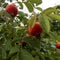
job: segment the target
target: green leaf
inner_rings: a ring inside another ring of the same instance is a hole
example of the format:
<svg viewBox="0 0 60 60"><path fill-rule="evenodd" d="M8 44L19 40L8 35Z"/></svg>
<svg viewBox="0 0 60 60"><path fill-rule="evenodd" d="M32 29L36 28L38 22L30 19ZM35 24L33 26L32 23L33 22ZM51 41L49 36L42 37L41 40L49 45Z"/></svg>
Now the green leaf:
<svg viewBox="0 0 60 60"><path fill-rule="evenodd" d="M19 55L18 54L14 55L11 59L12 60L20 60L19 57Z"/></svg>
<svg viewBox="0 0 60 60"><path fill-rule="evenodd" d="M34 27L33 26L36 21L36 16L31 16L31 17L28 22L28 24L30 27Z"/></svg>
<svg viewBox="0 0 60 60"><path fill-rule="evenodd" d="M0 0L0 2L4 3L6 1L4 0Z"/></svg>
<svg viewBox="0 0 60 60"><path fill-rule="evenodd" d="M18 2L19 6L20 4L20 9L23 9L23 5L22 2Z"/></svg>
<svg viewBox="0 0 60 60"><path fill-rule="evenodd" d="M33 4L34 4L38 5L42 3L42 0L28 0Z"/></svg>
<svg viewBox="0 0 60 60"><path fill-rule="evenodd" d="M0 59L2 60L2 56L4 58L2 55L2 47L0 45Z"/></svg>
<svg viewBox="0 0 60 60"><path fill-rule="evenodd" d="M57 35L56 38L57 41L60 41L60 35Z"/></svg>
<svg viewBox="0 0 60 60"><path fill-rule="evenodd" d="M28 2L24 2L24 3L28 9L30 13L31 12L34 10L32 4Z"/></svg>
<svg viewBox="0 0 60 60"><path fill-rule="evenodd" d="M59 57L60 57L60 50L57 50L54 56Z"/></svg>
<svg viewBox="0 0 60 60"><path fill-rule="evenodd" d="M6 50L5 52L4 48L2 48L2 58L5 59L6 59Z"/></svg>
<svg viewBox="0 0 60 60"><path fill-rule="evenodd" d="M30 53L24 49L21 50L21 56L20 54L21 60L34 60L34 59Z"/></svg>
<svg viewBox="0 0 60 60"><path fill-rule="evenodd" d="M38 7L36 7L37 10L42 11L42 8Z"/></svg>
<svg viewBox="0 0 60 60"><path fill-rule="evenodd" d="M24 37L24 40L29 43L30 43L30 47L31 46L38 49L40 48L40 41L37 39L33 37L28 38Z"/></svg>
<svg viewBox="0 0 60 60"><path fill-rule="evenodd" d="M47 55L43 53L42 55L42 52L37 51L37 53L39 57L41 60L45 60L45 55Z"/></svg>
<svg viewBox="0 0 60 60"><path fill-rule="evenodd" d="M5 8L8 4L9 3L5 3L1 5L4 7Z"/></svg>
<svg viewBox="0 0 60 60"><path fill-rule="evenodd" d="M35 60L40 60L38 55L37 57L36 55Z"/></svg>
<svg viewBox="0 0 60 60"><path fill-rule="evenodd" d="M14 60L20 60L17 54Z"/></svg>
<svg viewBox="0 0 60 60"><path fill-rule="evenodd" d="M44 14L43 13L40 17L40 20L39 21L42 27L44 32L47 33L51 32L50 31L50 23L48 17Z"/></svg>
<svg viewBox="0 0 60 60"><path fill-rule="evenodd" d="M11 54L15 53L19 51L18 47L12 47L9 53L10 54Z"/></svg>
<svg viewBox="0 0 60 60"><path fill-rule="evenodd" d="M41 13L43 13L47 15L48 15L53 12L57 12L58 10L54 8L50 7L51 8L48 8Z"/></svg>
<svg viewBox="0 0 60 60"><path fill-rule="evenodd" d="M50 38L55 40L57 36L57 33L50 32L49 34Z"/></svg>
<svg viewBox="0 0 60 60"><path fill-rule="evenodd" d="M56 14L49 14L48 16L54 20L56 20L60 21L60 15Z"/></svg>
<svg viewBox="0 0 60 60"><path fill-rule="evenodd" d="M25 26L27 23L28 18L27 20L27 18L23 17L22 22Z"/></svg>
<svg viewBox="0 0 60 60"><path fill-rule="evenodd" d="M5 42L6 46L5 44L5 49L8 50L10 50L12 46L11 43L11 41L9 40Z"/></svg>

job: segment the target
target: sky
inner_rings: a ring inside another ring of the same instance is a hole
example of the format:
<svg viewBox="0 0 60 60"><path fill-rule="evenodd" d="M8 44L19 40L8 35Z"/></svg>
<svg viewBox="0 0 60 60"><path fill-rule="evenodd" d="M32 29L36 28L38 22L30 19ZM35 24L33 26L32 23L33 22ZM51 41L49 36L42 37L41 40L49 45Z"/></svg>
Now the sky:
<svg viewBox="0 0 60 60"><path fill-rule="evenodd" d="M60 5L60 0L42 0L42 4L41 4L38 6L42 8L43 9L47 9L45 8L52 7L58 5ZM23 11L26 12L28 12L29 13L26 7L24 7ZM36 9L35 11L38 13L38 11Z"/></svg>
<svg viewBox="0 0 60 60"><path fill-rule="evenodd" d="M48 8L49 7L55 6L56 5L60 5L60 0L41 0L44 2L39 6L42 7L44 9Z"/></svg>

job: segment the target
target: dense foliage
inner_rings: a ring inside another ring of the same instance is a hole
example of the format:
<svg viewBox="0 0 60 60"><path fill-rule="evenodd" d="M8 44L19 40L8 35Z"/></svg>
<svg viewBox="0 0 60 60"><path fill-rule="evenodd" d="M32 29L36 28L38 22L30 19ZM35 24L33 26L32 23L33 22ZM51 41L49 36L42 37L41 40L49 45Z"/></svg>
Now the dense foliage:
<svg viewBox="0 0 60 60"><path fill-rule="evenodd" d="M10 5L4 0L0 0L0 60L60 60L60 6L56 6L50 7L44 10L41 8L37 6L43 3L42 0L26 0L26 1L24 0L20 1L16 0L16 2L14 3L11 2L14 0L10 0L11 5ZM24 7L24 5L26 6L28 10L31 14L30 17L28 13L24 13L24 10L22 13L22 11ZM36 9L40 12L38 13L37 13L33 10ZM17 5L19 6L17 9Z"/></svg>

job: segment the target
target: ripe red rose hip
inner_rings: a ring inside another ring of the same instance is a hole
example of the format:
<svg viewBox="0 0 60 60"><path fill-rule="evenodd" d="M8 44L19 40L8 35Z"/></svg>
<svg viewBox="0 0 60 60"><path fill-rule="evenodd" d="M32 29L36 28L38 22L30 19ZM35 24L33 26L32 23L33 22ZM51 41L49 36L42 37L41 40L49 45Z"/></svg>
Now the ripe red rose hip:
<svg viewBox="0 0 60 60"><path fill-rule="evenodd" d="M42 31L42 27L41 27L39 22L35 22L34 26L31 28L30 26L28 29L29 33L33 36L36 36L41 34L43 30Z"/></svg>
<svg viewBox="0 0 60 60"><path fill-rule="evenodd" d="M7 13L8 12L12 17L14 17L18 14L18 10L16 6L14 4L10 4L8 5L7 5L5 9Z"/></svg>
<svg viewBox="0 0 60 60"><path fill-rule="evenodd" d="M59 42L57 43L56 44L56 48L60 49L60 42Z"/></svg>

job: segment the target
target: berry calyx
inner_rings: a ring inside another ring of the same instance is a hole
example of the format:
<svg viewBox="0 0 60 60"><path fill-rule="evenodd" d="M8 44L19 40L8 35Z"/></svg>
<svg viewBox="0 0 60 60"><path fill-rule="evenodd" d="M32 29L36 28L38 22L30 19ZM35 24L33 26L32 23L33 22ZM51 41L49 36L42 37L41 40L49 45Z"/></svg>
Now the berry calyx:
<svg viewBox="0 0 60 60"><path fill-rule="evenodd" d="M27 44L27 42L23 40L21 40L22 47L25 47Z"/></svg>

